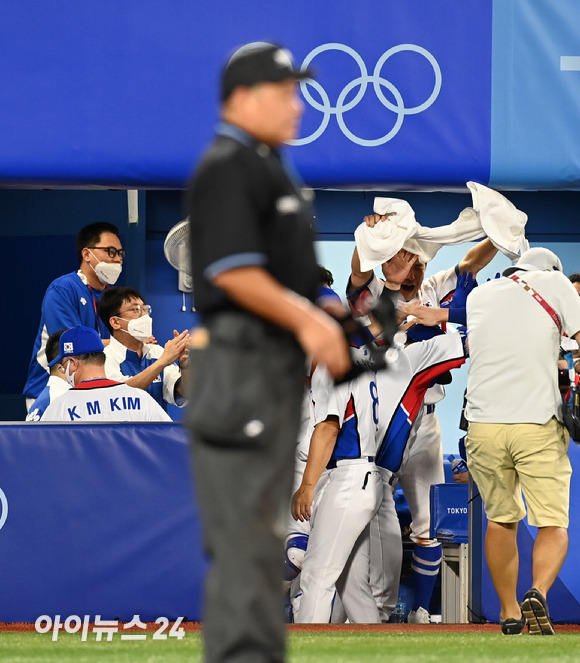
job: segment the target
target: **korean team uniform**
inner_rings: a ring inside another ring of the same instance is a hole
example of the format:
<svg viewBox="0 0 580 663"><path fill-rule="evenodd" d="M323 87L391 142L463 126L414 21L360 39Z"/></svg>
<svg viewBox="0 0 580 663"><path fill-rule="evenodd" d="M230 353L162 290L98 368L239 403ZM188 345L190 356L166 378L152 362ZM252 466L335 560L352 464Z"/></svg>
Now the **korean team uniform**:
<svg viewBox="0 0 580 663"><path fill-rule="evenodd" d="M306 465L311 438L316 424L326 419L329 396L333 389L334 383L327 370L323 365L318 365L311 376L310 387L306 390L302 410L303 418L299 440L296 449L292 495L300 486ZM284 580L289 581L293 580L300 572L310 533L310 520L298 521L294 520L289 509L287 534L285 546L285 571ZM299 592L299 583L295 582L292 588L290 599ZM321 477L316 488L317 495L325 480Z"/></svg>
<svg viewBox="0 0 580 663"><path fill-rule="evenodd" d="M429 601L441 560L441 545L429 538L430 516L429 493L431 484L444 483L442 440L439 422L435 413L435 404L444 398L445 390L442 385L434 384L426 393L423 406L423 415L417 423L417 428L409 440L408 449L402 464L397 473L398 479L409 505L412 518L411 529L411 539L415 544L412 569L414 574L415 598L414 611ZM423 281L417 299L425 306L438 306L452 298L457 283L458 267L454 267L438 272ZM348 296L352 304L362 298L377 298L384 288L383 281L374 274L368 283L350 292Z"/></svg>
<svg viewBox="0 0 580 663"><path fill-rule="evenodd" d="M312 514L310 535L299 584L303 592L299 610L295 618L299 623L326 623L330 622L335 586L348 618L352 623L378 623L379 613L368 582L369 556L369 523L378 509L382 496L381 480L374 462L378 421L378 407L375 373L368 371L352 381L335 387L329 396L326 416L337 415L340 428L331 458L321 478L324 482L322 488L317 485Z"/></svg>
<svg viewBox="0 0 580 663"><path fill-rule="evenodd" d="M79 272L72 272L54 280L47 289L42 303L40 324L35 341L26 384L24 388L24 394L26 398L37 399L47 382L49 375L45 351L46 341L50 335L62 329L66 329L79 325L86 326L97 330L103 339L109 338L109 332L98 316L96 310L96 305L102 295L102 291L90 287L82 280L86 277Z"/></svg>
<svg viewBox="0 0 580 663"><path fill-rule="evenodd" d="M163 347L153 344L144 344L142 358L135 352L129 349L112 336L110 342L104 349L106 358L105 367L105 372L108 378L115 381L123 382L138 374L157 361L164 351ZM174 363L166 367L162 372L149 386L146 390L163 409L167 410L167 404L183 407L187 404L187 400L175 392L177 382L181 379L181 372L178 365Z"/></svg>
<svg viewBox="0 0 580 663"><path fill-rule="evenodd" d="M51 403L42 417L41 421L77 422L132 421L166 422L171 420L169 416L153 398L143 390L131 387L124 384L105 379L96 379L83 382L77 385Z"/></svg>
<svg viewBox="0 0 580 663"><path fill-rule="evenodd" d="M26 421L39 421L47 408L51 402L68 391L71 388L67 381L55 375L50 375L46 385L32 405L26 418Z"/></svg>
<svg viewBox="0 0 580 663"><path fill-rule="evenodd" d="M425 414L424 399L430 384L440 374L464 364L465 358L462 337L457 333L450 333L428 340L415 343L400 351L397 360L376 375L379 397L379 442L376 463L385 481L385 490L392 500L392 491L400 472L408 470L408 459L414 452L424 419L430 415ZM397 597L393 589L396 570L389 566L391 560L398 560L400 569L401 543L388 534L393 531L392 513L389 509L384 515L381 510L372 529L373 537L371 546L375 572L377 567L385 569L386 576L376 588L377 594L383 597L379 602L383 619L392 613ZM429 512L429 472L423 477L419 472L415 480L426 492L426 507Z"/></svg>

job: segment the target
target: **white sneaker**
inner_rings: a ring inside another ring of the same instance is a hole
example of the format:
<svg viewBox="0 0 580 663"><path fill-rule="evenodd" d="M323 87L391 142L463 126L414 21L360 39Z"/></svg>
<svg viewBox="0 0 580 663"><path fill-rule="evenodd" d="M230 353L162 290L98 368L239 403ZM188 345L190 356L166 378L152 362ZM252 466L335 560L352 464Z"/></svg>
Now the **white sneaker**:
<svg viewBox="0 0 580 663"><path fill-rule="evenodd" d="M430 615L428 611L423 607L419 607L416 611L411 611L408 615L407 619L407 623L414 624L430 624Z"/></svg>

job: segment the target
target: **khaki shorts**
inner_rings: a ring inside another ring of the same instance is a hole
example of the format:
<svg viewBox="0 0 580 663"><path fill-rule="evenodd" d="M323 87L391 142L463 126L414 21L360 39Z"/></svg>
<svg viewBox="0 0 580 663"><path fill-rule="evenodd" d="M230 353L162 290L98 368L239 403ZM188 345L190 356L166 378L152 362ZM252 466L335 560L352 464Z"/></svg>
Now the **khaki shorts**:
<svg viewBox="0 0 580 663"><path fill-rule="evenodd" d="M567 453L569 437L564 426L554 418L544 424L495 424L471 422L466 439L466 447L469 470L483 498L488 519L500 523L514 523L524 518L527 504L529 525L538 527L555 526L568 528L568 521L571 466ZM522 491L525 498L525 505L522 497Z"/></svg>

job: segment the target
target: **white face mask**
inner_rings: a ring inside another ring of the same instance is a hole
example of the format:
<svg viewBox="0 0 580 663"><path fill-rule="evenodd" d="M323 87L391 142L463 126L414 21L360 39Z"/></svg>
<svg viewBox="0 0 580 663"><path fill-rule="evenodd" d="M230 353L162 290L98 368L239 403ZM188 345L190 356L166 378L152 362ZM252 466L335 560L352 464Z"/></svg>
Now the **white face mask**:
<svg viewBox="0 0 580 663"><path fill-rule="evenodd" d="M117 281L122 271L122 263L110 263L102 261L98 261L97 266L93 268L100 282L105 285L114 285ZM93 252L90 253L96 258Z"/></svg>
<svg viewBox="0 0 580 663"><path fill-rule="evenodd" d="M150 337L152 336L152 319L148 314L135 319L131 319L128 323L127 333L128 333L139 341L144 342Z"/></svg>
<svg viewBox="0 0 580 663"><path fill-rule="evenodd" d="M67 381L67 382L73 389L75 386L75 377L76 371L75 371L71 374L69 373L70 361L69 361L66 366L65 371L65 377Z"/></svg>
<svg viewBox="0 0 580 663"><path fill-rule="evenodd" d="M114 285L117 281L122 271L122 265L119 263L113 263L99 262L95 268L95 272L100 282L105 285Z"/></svg>

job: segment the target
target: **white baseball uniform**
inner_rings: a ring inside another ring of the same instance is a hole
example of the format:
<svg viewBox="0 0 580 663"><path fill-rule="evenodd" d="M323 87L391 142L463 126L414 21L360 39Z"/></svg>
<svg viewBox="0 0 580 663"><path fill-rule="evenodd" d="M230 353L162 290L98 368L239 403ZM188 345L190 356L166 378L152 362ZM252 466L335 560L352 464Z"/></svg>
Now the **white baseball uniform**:
<svg viewBox="0 0 580 663"><path fill-rule="evenodd" d="M292 495L300 487L307 461L310 442L315 426L326 419L329 396L334 386L333 380L324 365L318 365L312 374L309 388L305 390L305 394L302 407L302 423L299 440L296 449ZM288 574L284 579L293 581L289 591L289 598L291 602L301 593L299 576L294 578L293 574L299 573L301 569L310 529L310 520L298 521L293 518L289 507L286 541L286 562L288 566L286 570ZM314 500L313 509L326 481L326 474L321 477L317 485Z"/></svg>
<svg viewBox="0 0 580 663"><path fill-rule="evenodd" d="M435 383L426 393L421 411L417 413L414 430L410 432L396 477L402 488L409 505L412 518L411 529L411 538L415 543L419 540L421 545L436 546L438 541L429 540L430 510L429 494L431 485L444 482L442 441L439 423L435 413L435 404L445 396L445 388ZM383 622L387 620L396 604L402 557L400 529L397 533L398 522L392 521L390 509L381 509L372 525L371 555L372 559L371 581ZM452 297L457 283L458 267L451 267L424 280L416 300L427 306L438 306ZM377 299L384 287L383 281L374 274L368 283L349 292L349 300L354 303L362 299ZM414 565L416 573L431 572L423 570L420 560ZM385 499L390 499L393 486L385 486Z"/></svg>
<svg viewBox="0 0 580 663"><path fill-rule="evenodd" d="M120 382L125 382L147 368L158 360L163 354L164 348L156 344L144 344L141 356L129 349L112 335L109 343L104 349L106 359L105 364L105 371L107 378ZM176 386L181 378L181 370L175 362L164 368L162 372L151 383L146 390L162 407L166 412L168 404L183 407L187 404L187 400L179 395L176 391Z"/></svg>
<svg viewBox="0 0 580 663"><path fill-rule="evenodd" d="M423 401L432 379L441 373L460 366L465 362L463 344L459 334L451 333L426 341L415 343L400 351L396 360L387 369L376 374L379 393L379 440L376 463L382 473L385 497L371 529L372 584L382 620L387 621L397 602L402 555L400 528L398 521L394 521L392 515L394 508L393 492L400 470L408 467L408 459L415 449L417 432L421 430L421 421L425 417ZM427 470L424 476L416 476L416 484L427 490L427 509L429 506L429 490L425 483L430 474Z"/></svg>
<svg viewBox="0 0 580 663"><path fill-rule="evenodd" d="M456 333L449 333L424 341L415 343L399 351L397 359L389 365L388 369L377 374L380 404L379 415L379 444L376 461L379 466L389 470L397 476L406 462L413 439L420 427L421 419L425 416L423 410L423 401L430 384L440 374L465 363L463 344L461 336Z"/></svg>
<svg viewBox="0 0 580 663"><path fill-rule="evenodd" d="M153 421L158 422L171 421L170 417L152 397L146 391L106 379L84 381L53 401L45 411L40 422L54 421L65 422L83 422L87 423L109 421Z"/></svg>
<svg viewBox="0 0 580 663"><path fill-rule="evenodd" d="M397 471L398 480L407 499L412 517L411 530L412 541L429 539L430 514L429 499L430 485L444 482L442 441L439 423L435 413L435 404L444 398L445 390L442 385L436 384L427 389L424 400L423 415L417 422L416 429L408 440L406 453L401 466ZM425 306L438 306L452 297L457 283L458 268L454 266L445 271L441 271L423 281L417 298ZM369 282L349 295L349 300L356 301L362 297L379 298L385 284L374 273Z"/></svg>
<svg viewBox="0 0 580 663"><path fill-rule="evenodd" d="M25 421L39 421L44 412L51 402L66 392L71 388L67 381L55 375L49 375L47 384L42 391L39 396L30 407L29 412Z"/></svg>
<svg viewBox="0 0 580 663"><path fill-rule="evenodd" d="M292 494L299 488L305 470L311 438L316 425L327 418L329 397L334 387L334 382L324 365L318 365L312 374L310 387L304 399L303 406L303 423L300 437L296 448L293 487ZM310 521L296 521L289 512L288 538L297 533L308 535L310 531Z"/></svg>
<svg viewBox="0 0 580 663"><path fill-rule="evenodd" d="M435 404L445 398L445 389L443 385L435 384L426 391L424 402L423 415L417 426L416 434L411 444L403 464L398 473L398 478L408 503L412 517L411 528L411 540L424 542L430 538L430 504L429 497L431 484L444 483L443 454L440 425L435 412ZM423 305L437 307L451 298L455 290L458 274L458 267L453 267L445 271L441 271L423 281L418 297Z"/></svg>
<svg viewBox="0 0 580 663"><path fill-rule="evenodd" d="M378 609L381 622L386 623L397 604L403 557L401 526L396 510L394 498L394 493L396 486L396 477L387 469L378 467L382 482L383 497L378 511L370 524L370 559L369 580L374 599Z"/></svg>
<svg viewBox="0 0 580 663"><path fill-rule="evenodd" d="M303 592L299 610L294 619L301 623L326 623L330 621L335 587L341 599L348 619L354 623L378 623L379 615L368 581L369 557L369 523L379 507L382 496L382 485L374 460L378 419L378 400L374 373L368 372L333 389L328 400L327 414L338 417L340 428L329 464L323 475L324 487L316 486L316 500L311 520L310 538L303 565L300 583Z"/></svg>

